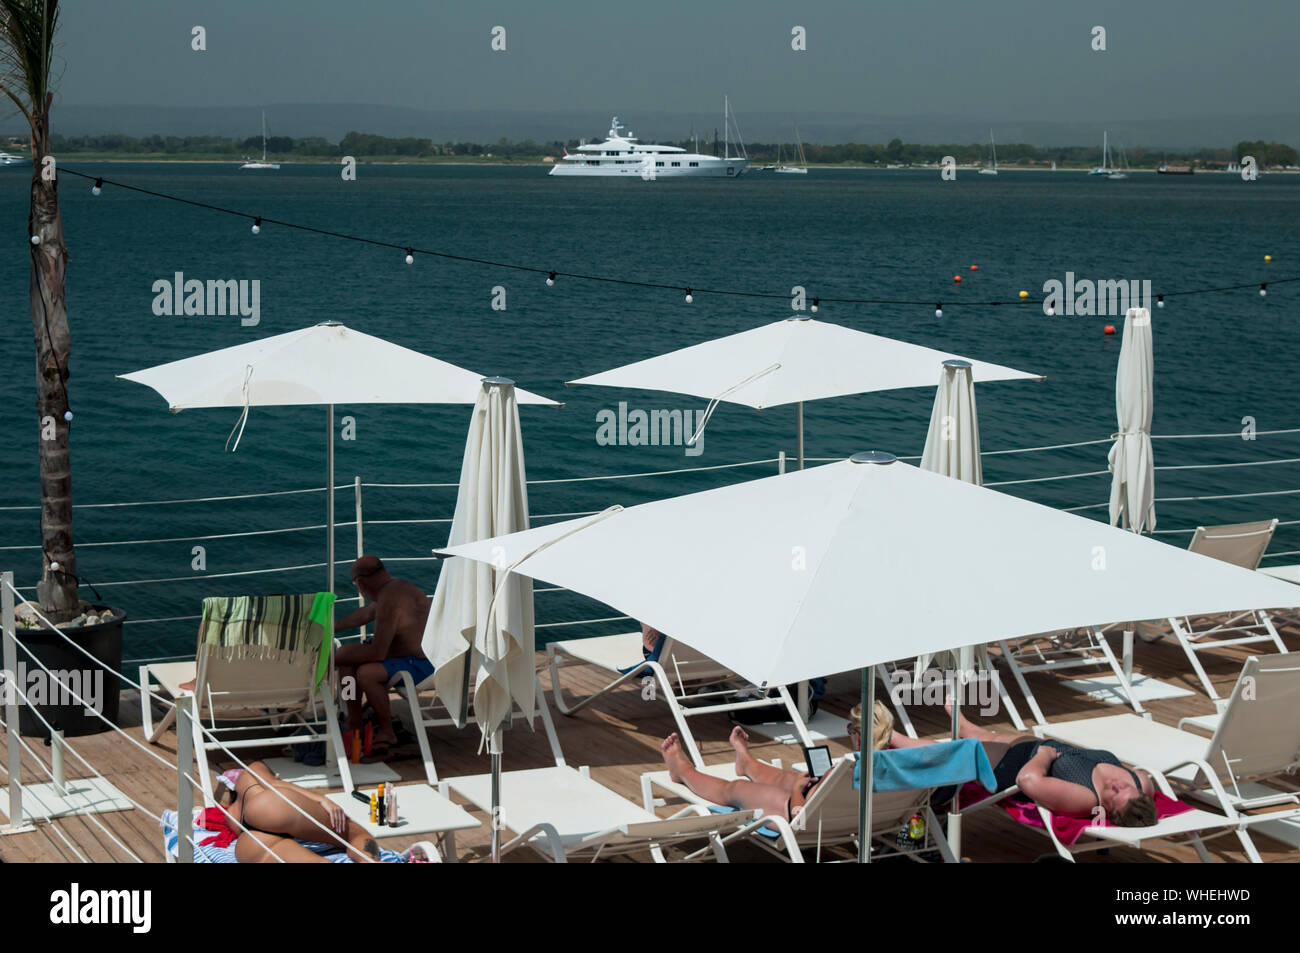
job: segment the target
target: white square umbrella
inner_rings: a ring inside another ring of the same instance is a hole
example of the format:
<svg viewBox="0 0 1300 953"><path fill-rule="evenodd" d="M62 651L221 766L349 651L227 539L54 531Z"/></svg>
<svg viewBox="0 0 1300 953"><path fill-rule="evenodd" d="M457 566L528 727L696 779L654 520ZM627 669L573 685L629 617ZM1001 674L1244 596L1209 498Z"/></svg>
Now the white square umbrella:
<svg viewBox="0 0 1300 953"><path fill-rule="evenodd" d="M371 403L474 403L481 389L482 375L331 321L118 376L153 388L165 398L172 412L196 408L243 407L238 429L241 434L252 406L327 405L327 555L328 591L334 590L334 406ZM559 403L520 389L517 394L518 403L559 406Z"/></svg>
<svg viewBox="0 0 1300 953"><path fill-rule="evenodd" d="M951 358L968 362L974 381L1043 380L1042 376L804 317L793 317L568 382L690 394L710 401L704 424L720 400L760 409L792 403L797 404L798 463L803 468L803 402L837 396L933 385L935 369Z"/></svg>
<svg viewBox="0 0 1300 953"><path fill-rule="evenodd" d="M1150 310L1145 308L1131 308L1127 310L1116 376L1116 402L1118 430L1107 460L1113 477L1109 509L1110 525L1123 527L1137 533L1155 530L1153 449L1150 435L1153 413L1153 342Z"/></svg>
<svg viewBox="0 0 1300 953"><path fill-rule="evenodd" d="M510 565L522 574L586 594L687 643L760 686L787 684L828 672L862 669L866 700L875 689L868 668L883 661L1080 625L1295 605L1300 591L1288 583L1022 499L908 466L886 454L866 453L835 464L654 502L450 548L445 554ZM872 777L869 749L863 778Z"/></svg>
<svg viewBox="0 0 1300 953"><path fill-rule="evenodd" d="M514 703L530 720L535 706L535 645L533 587L528 577L504 571L506 563L448 560L442 567L422 640L423 653L435 667L434 686L458 726L466 724L471 674L474 680L474 715L491 754L493 818L498 816L502 727L510 721ZM522 439L513 382L502 378L484 379L474 407L463 459L456 508L447 545L451 546L529 529L527 488ZM499 860L500 824L492 824L492 859Z"/></svg>

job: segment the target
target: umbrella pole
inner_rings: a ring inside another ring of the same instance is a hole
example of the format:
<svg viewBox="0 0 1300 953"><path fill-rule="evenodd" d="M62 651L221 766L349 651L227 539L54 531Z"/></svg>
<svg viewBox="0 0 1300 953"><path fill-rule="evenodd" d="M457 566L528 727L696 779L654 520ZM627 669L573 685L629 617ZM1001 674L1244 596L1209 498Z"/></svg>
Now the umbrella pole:
<svg viewBox="0 0 1300 953"><path fill-rule="evenodd" d="M805 456L804 449L804 425L803 402L799 401L796 406L797 408L797 446L798 470L804 469Z"/></svg>
<svg viewBox="0 0 1300 953"><path fill-rule="evenodd" d="M501 819L500 814L501 732L499 727L493 733L490 741L491 771L491 801L492 805L491 824L491 862L495 864L500 862L500 841Z"/></svg>
<svg viewBox="0 0 1300 953"><path fill-rule="evenodd" d="M960 789L954 796L948 815L948 841L953 854L960 859L961 853L961 834ZM951 725L952 741L960 740L960 714L961 690L957 685L965 671L961 666L960 654L957 655L959 672L954 673L952 684L952 716Z"/></svg>
<svg viewBox="0 0 1300 953"><path fill-rule="evenodd" d="M328 429L327 452L327 591L333 593L335 589L335 511L334 488L335 471L334 460L334 404L327 405L327 425Z"/></svg>
<svg viewBox="0 0 1300 953"><path fill-rule="evenodd" d="M870 838L872 809L871 794L874 777L873 757L874 753L874 702L875 688L873 670L868 666L861 670L862 687L861 692L860 736L862 750L859 756L859 863L870 863Z"/></svg>

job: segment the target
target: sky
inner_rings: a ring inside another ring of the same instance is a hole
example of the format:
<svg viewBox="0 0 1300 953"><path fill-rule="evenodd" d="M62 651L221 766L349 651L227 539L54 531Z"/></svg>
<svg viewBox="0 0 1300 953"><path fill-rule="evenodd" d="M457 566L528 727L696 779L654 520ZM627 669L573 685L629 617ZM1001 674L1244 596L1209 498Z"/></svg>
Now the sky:
<svg viewBox="0 0 1300 953"><path fill-rule="evenodd" d="M897 115L973 115L1019 121L1094 121L1292 112L1300 4L1291 0L916 0L888 4L872 0L632 0L63 0L60 95L64 105L237 106L273 103L364 103L441 110L589 110L598 115L719 110L724 92L744 111ZM205 27L207 51L191 50L191 28ZM807 51L791 50L791 29L805 27ZM493 26L505 27L506 52L491 51ZM1106 51L1093 51L1093 26L1106 28Z"/></svg>

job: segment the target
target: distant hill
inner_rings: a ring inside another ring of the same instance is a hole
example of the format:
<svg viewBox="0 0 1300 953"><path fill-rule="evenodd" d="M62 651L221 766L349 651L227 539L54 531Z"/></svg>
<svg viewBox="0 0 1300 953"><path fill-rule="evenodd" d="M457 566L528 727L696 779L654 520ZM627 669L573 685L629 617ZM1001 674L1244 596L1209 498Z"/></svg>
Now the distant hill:
<svg viewBox="0 0 1300 953"><path fill-rule="evenodd" d="M392 137L428 137L435 142L460 141L491 143L501 139L546 141L603 137L614 113L645 141L682 140L694 129L702 141L712 139L715 128L721 133L721 114L630 111L615 105L606 112L562 110L544 112L444 110L436 111L393 106L354 104L274 104L263 106L190 108L171 107L56 105L52 118L54 130L64 135L216 135L242 138L260 134L261 110L265 107L269 134L300 138L318 136L338 142L348 131L359 130ZM1260 139L1300 144L1300 114L1270 114L1111 122L1025 121L994 117L948 116L899 116L808 112L794 115L745 110L739 109L739 126L746 141L789 141L796 120L804 143L885 143L896 137L910 143L968 143L986 140L991 126L998 142L1021 142L1043 147L1085 145L1100 140L1103 128L1110 133L1111 142L1129 148L1192 150ZM20 119L0 119L0 134L23 132Z"/></svg>

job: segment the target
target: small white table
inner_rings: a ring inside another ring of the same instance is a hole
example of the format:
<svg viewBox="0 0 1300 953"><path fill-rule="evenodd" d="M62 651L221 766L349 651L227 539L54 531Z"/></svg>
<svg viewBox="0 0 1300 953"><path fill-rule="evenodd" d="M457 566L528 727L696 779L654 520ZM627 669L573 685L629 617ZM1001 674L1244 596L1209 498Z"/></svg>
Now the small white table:
<svg viewBox="0 0 1300 953"><path fill-rule="evenodd" d="M480 828L481 822L426 783L397 786L399 820L395 826L372 824L369 818L369 806L363 804L348 793L333 793L326 796L341 806L348 817L377 839L423 834L435 834L446 838L445 862L456 862L455 831ZM370 789L362 791L369 796Z"/></svg>

